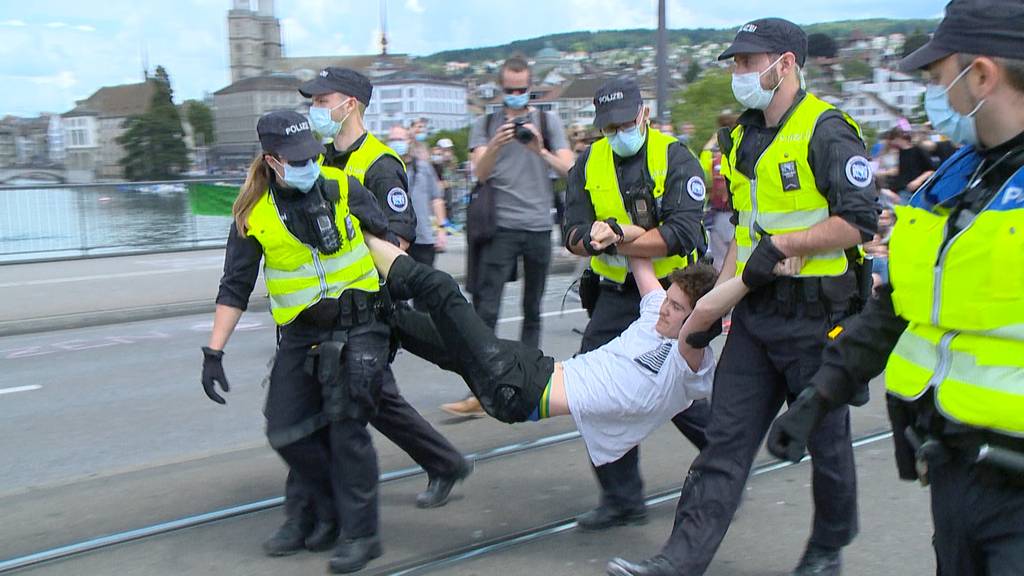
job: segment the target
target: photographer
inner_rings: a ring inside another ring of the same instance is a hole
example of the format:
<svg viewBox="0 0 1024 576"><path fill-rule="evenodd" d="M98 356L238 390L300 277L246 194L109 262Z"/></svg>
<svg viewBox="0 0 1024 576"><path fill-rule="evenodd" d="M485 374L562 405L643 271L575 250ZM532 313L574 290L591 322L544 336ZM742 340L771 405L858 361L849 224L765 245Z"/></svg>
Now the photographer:
<svg viewBox="0 0 1024 576"><path fill-rule="evenodd" d="M504 284L515 275L518 260L522 258L524 266L523 321L520 340L531 347L539 347L541 323L540 310L551 254L553 191L549 174L552 170L564 177L574 161L564 130L557 115L529 107L531 74L526 60L518 55L507 59L499 70L499 81L504 93L504 109L478 119L471 128L469 143L475 175L493 194L494 229L487 242L471 248L476 257L470 267L475 269L470 288L475 309L484 322L493 329L497 321ZM442 406L449 413L473 415L482 413L477 402L470 400ZM467 221L467 228L480 224Z"/></svg>

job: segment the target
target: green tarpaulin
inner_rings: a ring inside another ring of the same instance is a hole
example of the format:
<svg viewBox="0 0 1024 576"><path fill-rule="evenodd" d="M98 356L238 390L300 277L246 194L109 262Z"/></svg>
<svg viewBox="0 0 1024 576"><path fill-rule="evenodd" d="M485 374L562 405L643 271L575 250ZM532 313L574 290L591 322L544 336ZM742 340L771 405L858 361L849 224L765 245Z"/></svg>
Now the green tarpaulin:
<svg viewBox="0 0 1024 576"><path fill-rule="evenodd" d="M195 215L218 216L230 216L233 203L238 195L239 189L238 185L199 183L189 183L188 188L190 209Z"/></svg>

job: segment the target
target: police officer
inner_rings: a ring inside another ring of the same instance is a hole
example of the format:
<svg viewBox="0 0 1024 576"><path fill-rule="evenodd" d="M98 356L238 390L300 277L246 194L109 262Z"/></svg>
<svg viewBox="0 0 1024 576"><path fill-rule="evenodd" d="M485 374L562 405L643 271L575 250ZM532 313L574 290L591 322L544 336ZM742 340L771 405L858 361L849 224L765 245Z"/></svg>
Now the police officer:
<svg viewBox="0 0 1024 576"><path fill-rule="evenodd" d="M896 207L896 223L890 239L889 279L863 313L851 319L825 351L823 364L811 380L811 385L772 427L768 448L778 456L797 459L816 428L864 381L884 371L900 478L930 483L938 573L963 576L1024 574L1024 10L1020 0L953 0L931 41L901 62L904 70L928 69L930 80L924 105L933 127L964 147L940 167L933 179L914 194L909 206Z"/></svg>
<svg viewBox="0 0 1024 576"><path fill-rule="evenodd" d="M309 493L317 523L307 531L306 543L312 548L329 548L337 537L339 522L344 539L329 562L332 571L351 573L382 553L378 535L377 458L366 424L376 411L390 347L389 326L377 318L379 279L363 237L363 230L379 235L387 234L387 221L373 197L355 178L324 179L316 161L322 149L304 116L288 111L268 113L259 120L257 128L263 152L255 159L233 209L235 219L230 231L212 335L204 352L202 383L211 400L224 403L215 386L229 390L221 362L225 345L245 308L256 282L262 260L273 319L279 327L279 342L269 384L266 411L268 440Z"/></svg>
<svg viewBox="0 0 1024 576"><path fill-rule="evenodd" d="M595 94L595 125L604 135L581 154L568 176L563 236L570 251L590 259L590 267L581 281L581 296L591 315L582 340L581 352L593 351L614 339L639 317L640 294L627 263L627 256L654 257L656 275L665 282L672 271L694 261L706 248L702 214L705 191L701 167L690 151L673 137L649 127L649 110L643 103L638 85L631 79L613 79L601 86ZM593 530L647 521L642 482L638 467L639 448L635 447L617 461L594 468L602 492L600 506L577 519L581 528ZM708 402L699 400L672 421L699 448L705 444L703 429L708 417ZM623 243L620 224L635 224L649 231L632 243Z"/></svg>
<svg viewBox="0 0 1024 576"><path fill-rule="evenodd" d="M324 172L336 170L353 177L373 193L389 221L388 239L406 249L415 238L416 217L410 204L405 166L399 155L366 130L363 123L363 114L370 101L373 87L367 78L358 72L345 68L327 67L318 76L302 85L299 90L303 97L313 98L309 116L314 130L329 140L324 149ZM428 488L417 496L417 505L422 508L430 508L444 505L456 483L471 474L472 466L452 444L435 430L401 395L389 366L385 371L379 411L371 424L409 455L428 473Z"/></svg>
<svg viewBox="0 0 1024 576"><path fill-rule="evenodd" d="M770 423L783 402L795 399L820 363L821 351L835 322L858 309L862 298L857 279L859 253L851 249L871 237L876 227L875 190L859 129L852 119L803 90L801 70L807 53L807 35L796 25L781 19L763 19L744 24L720 59L735 58L732 86L735 98L747 109L722 143L722 172L729 184L737 227L722 273L724 278L739 274L752 291L734 309L731 329L716 371L707 444L690 468L678 505L673 531L661 554L639 564L615 558L608 566L609 575L703 575L727 530L740 499L753 460ZM841 550L858 532L855 475L848 410L842 407L826 416L809 442L813 461L812 491L815 507L812 534L794 575L839 575ZM805 257L805 263L797 277L774 277L771 267L786 257Z"/></svg>

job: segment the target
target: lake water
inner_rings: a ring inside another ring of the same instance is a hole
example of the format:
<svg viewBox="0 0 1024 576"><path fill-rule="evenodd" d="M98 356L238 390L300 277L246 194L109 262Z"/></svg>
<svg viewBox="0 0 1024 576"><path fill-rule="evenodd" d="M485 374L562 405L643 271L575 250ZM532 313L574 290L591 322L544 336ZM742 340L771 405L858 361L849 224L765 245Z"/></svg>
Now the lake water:
<svg viewBox="0 0 1024 576"><path fill-rule="evenodd" d="M222 246L226 240L231 221L230 216L207 216L193 214L190 208L189 195L184 187L162 186L146 191L123 186L77 187L71 185L65 188L0 190L0 262L75 256Z"/></svg>

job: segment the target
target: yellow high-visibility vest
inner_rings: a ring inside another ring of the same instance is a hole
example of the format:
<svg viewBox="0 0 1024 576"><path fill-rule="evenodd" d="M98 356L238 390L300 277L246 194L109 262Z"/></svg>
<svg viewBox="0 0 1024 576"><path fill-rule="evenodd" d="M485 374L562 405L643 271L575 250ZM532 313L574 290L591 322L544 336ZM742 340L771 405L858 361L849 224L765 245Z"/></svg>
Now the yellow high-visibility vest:
<svg viewBox="0 0 1024 576"><path fill-rule="evenodd" d="M738 224L735 229L737 248L736 274L741 275L745 264L756 247L763 232L771 234L783 234L808 229L830 217L827 199L818 189L809 162L810 141L820 118L835 107L808 93L782 125L773 141L756 162L754 179L750 179L736 169L737 157L744 133L743 125L738 125L732 132L733 145L728 155L723 155L720 172L729 180L733 206L738 214ZM843 250L835 250L807 257L798 276L838 276L847 272L848 262ZM799 189L785 190L782 173L789 174L789 183L799 183ZM846 121L860 133L860 129L852 119L844 114Z"/></svg>
<svg viewBox="0 0 1024 576"><path fill-rule="evenodd" d="M585 169L585 188L588 192L595 210L596 220L614 218L619 222L632 223L624 204L615 169L612 148L606 137L592 143ZM653 197L657 199L664 195L668 169L668 148L676 139L648 127L646 154L648 170L654 182ZM603 254L591 257L590 266L600 276L620 284L624 283L628 273L628 259L623 256L612 256ZM653 258L654 271L658 278L665 278L675 269L684 268L688 262L687 258L677 255ZM698 256L695 249L689 256L695 262Z"/></svg>
<svg viewBox="0 0 1024 576"><path fill-rule="evenodd" d="M889 393L910 402L920 397L929 389L934 389L935 402L941 414L959 423L1024 438L1024 168L1016 173L973 221L946 243L948 212L941 202L964 192L982 157L972 149L965 149L946 162L929 184L917 192L910 206L896 206L896 222L890 241L889 263L895 312L910 323L887 361L886 384Z"/></svg>
<svg viewBox="0 0 1024 576"><path fill-rule="evenodd" d="M341 249L333 254L327 255L320 253L317 248L300 242L286 227L278 211L273 195L267 189L252 210L248 219L248 234L256 239L263 248L263 271L270 300L272 317L279 326L293 321L302 311L325 298L336 298L346 290L353 289L376 293L379 289L378 274L363 238L358 219L349 211L347 178L343 176L338 181L340 197L335 206L335 222L341 234ZM353 238L348 238L350 230L354 232Z"/></svg>

